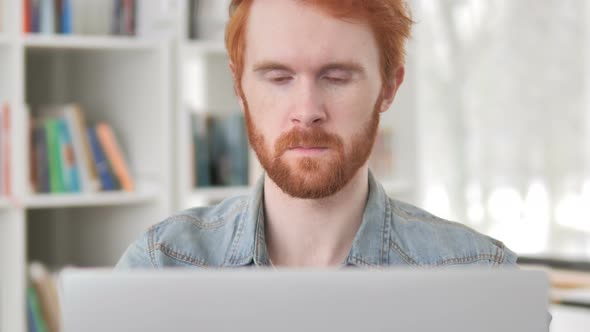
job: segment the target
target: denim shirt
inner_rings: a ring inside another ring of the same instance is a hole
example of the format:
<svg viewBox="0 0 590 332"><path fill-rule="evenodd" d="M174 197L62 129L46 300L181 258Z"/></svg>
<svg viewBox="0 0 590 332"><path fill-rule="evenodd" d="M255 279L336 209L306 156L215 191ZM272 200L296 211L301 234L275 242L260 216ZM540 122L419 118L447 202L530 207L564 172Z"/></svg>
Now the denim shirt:
<svg viewBox="0 0 590 332"><path fill-rule="evenodd" d="M499 241L479 233L461 224L446 221L411 205L389 198L381 185L369 174L369 193L361 225L354 239L348 256L343 264L364 267L399 265L413 267L444 267L458 265L481 265L488 266L515 265L517 256ZM230 198L215 206L194 208L183 211L153 226L130 246L117 264L117 268L209 267L268 266L269 258L265 241L263 197L264 175L256 185L250 195Z"/></svg>

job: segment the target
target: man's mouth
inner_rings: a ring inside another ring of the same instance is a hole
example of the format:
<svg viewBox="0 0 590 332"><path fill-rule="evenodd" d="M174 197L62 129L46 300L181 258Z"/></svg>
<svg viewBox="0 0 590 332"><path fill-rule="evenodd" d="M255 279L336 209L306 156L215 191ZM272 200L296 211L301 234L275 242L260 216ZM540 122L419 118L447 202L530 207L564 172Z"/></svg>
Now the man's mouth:
<svg viewBox="0 0 590 332"><path fill-rule="evenodd" d="M308 155L315 155L320 154L328 150L328 148L326 147L306 146L299 146L295 147L289 148L289 151L292 152L299 154Z"/></svg>

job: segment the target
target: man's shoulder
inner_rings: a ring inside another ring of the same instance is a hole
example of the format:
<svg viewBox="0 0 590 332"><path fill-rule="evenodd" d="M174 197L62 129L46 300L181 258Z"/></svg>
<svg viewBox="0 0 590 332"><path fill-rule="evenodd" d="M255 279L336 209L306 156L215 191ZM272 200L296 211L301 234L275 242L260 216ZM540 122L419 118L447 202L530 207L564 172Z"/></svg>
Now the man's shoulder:
<svg viewBox="0 0 590 332"><path fill-rule="evenodd" d="M216 267L225 265L238 223L241 219L247 204L247 197L241 196L227 199L216 205L208 207L200 207L188 209L175 214L149 228L127 251L117 266L144 267L194 266L207 267ZM125 261L134 256L143 257L141 261L131 264ZM133 255L132 250L135 246L137 254ZM144 251L142 256L138 253Z"/></svg>
<svg viewBox="0 0 590 332"><path fill-rule="evenodd" d="M392 221L392 229L389 248L406 264L431 267L440 267L454 265L470 265L474 264L489 265L511 265L516 263L517 256L500 241L480 233L462 224L450 221L437 217L430 213L413 205L391 199Z"/></svg>

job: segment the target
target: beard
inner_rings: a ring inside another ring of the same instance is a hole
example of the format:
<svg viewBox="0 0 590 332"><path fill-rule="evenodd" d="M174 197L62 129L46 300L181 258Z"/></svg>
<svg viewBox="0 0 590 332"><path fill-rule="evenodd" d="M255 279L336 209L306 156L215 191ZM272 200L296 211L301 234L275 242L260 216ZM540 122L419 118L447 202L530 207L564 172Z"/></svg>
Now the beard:
<svg viewBox="0 0 590 332"><path fill-rule="evenodd" d="M319 126L304 129L296 127L281 135L274 144L274 151L270 151L266 147L263 135L253 122L247 102L242 92L242 98L244 105L247 130L249 141L263 167L268 175L282 191L295 198L308 199L319 199L331 196L338 192L347 185L357 172L368 160L376 138L380 117L379 107L383 99L379 97L369 120L352 138L350 151L346 151L343 138L335 134L327 132ZM289 161L285 154L291 149L302 146L327 148L327 152L312 156L294 157L296 160Z"/></svg>

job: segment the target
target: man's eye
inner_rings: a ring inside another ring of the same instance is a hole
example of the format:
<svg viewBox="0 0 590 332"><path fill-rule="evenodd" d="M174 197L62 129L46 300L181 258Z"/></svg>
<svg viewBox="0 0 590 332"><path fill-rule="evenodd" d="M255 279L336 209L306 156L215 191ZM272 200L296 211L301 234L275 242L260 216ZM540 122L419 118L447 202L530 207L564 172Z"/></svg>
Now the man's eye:
<svg viewBox="0 0 590 332"><path fill-rule="evenodd" d="M332 83L341 84L347 83L350 80L347 78L332 76L325 76L325 79L330 82Z"/></svg>
<svg viewBox="0 0 590 332"><path fill-rule="evenodd" d="M271 82L279 84L283 84L286 83L291 80L291 77L289 76L280 76L276 77L272 77L270 78Z"/></svg>

